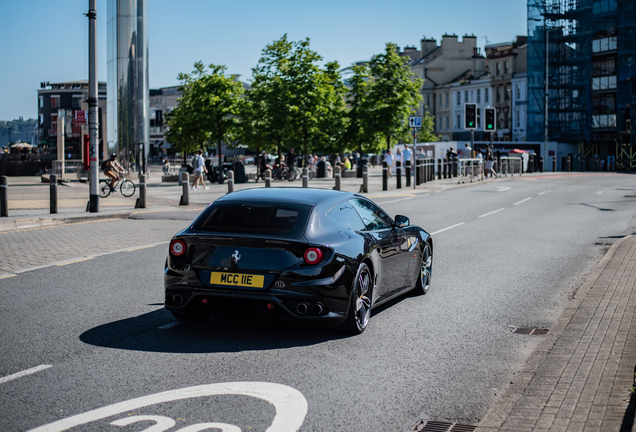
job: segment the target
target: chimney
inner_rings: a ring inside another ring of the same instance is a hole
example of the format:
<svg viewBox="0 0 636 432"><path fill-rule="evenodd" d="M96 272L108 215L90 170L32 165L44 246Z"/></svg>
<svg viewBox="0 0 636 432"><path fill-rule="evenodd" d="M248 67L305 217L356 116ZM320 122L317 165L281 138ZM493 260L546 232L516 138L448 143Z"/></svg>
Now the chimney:
<svg viewBox="0 0 636 432"><path fill-rule="evenodd" d="M421 56L423 57L425 56L437 48L436 40L434 39L427 39L424 37L421 41Z"/></svg>
<svg viewBox="0 0 636 432"><path fill-rule="evenodd" d="M473 54L472 58L473 64L472 70L474 78L482 75L487 71L486 64L486 60L483 56L478 53L478 48L473 48Z"/></svg>

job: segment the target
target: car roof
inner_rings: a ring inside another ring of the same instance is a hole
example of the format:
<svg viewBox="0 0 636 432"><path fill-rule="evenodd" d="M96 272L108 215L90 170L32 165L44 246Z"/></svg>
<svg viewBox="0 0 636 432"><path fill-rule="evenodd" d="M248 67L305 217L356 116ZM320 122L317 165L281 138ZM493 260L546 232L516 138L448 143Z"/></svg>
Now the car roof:
<svg viewBox="0 0 636 432"><path fill-rule="evenodd" d="M347 192L324 189L291 187L287 188L262 188L257 188L245 189L225 195L217 200L217 202L230 202L234 201L243 202L247 201L278 202L292 203L310 205L314 207L319 204L325 202L331 202L336 203L343 199L354 196L354 194Z"/></svg>

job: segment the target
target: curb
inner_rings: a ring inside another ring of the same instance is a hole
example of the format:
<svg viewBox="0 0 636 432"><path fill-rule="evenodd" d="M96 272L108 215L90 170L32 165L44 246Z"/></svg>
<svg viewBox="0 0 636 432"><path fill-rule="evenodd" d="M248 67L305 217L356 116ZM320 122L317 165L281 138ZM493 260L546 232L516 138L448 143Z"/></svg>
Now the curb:
<svg viewBox="0 0 636 432"><path fill-rule="evenodd" d="M57 217L44 217L22 218L4 221L0 221L0 232L19 230L32 228L36 228L55 225L74 223L105 219L124 219L129 217L133 212L129 212L127 213L105 214L100 214L93 216L79 216Z"/></svg>
<svg viewBox="0 0 636 432"><path fill-rule="evenodd" d="M540 342L538 346L521 366L515 377L515 381L500 396L496 398L488 412L480 422L475 430L477 432L490 432L494 430L499 430L534 377L541 373L540 369L575 314L579 307L611 260L620 246L635 235L627 235L612 245L610 249L601 259L591 272L586 276L584 281L578 290L571 292L573 299L569 302L548 333L546 338Z"/></svg>

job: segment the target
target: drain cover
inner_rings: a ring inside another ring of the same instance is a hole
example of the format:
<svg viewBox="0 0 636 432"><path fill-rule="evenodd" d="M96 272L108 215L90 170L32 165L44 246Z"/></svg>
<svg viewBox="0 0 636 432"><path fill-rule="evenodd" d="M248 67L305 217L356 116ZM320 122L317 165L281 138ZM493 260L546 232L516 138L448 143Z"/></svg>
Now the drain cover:
<svg viewBox="0 0 636 432"><path fill-rule="evenodd" d="M511 327L511 332L519 334L536 335L544 335L548 333L548 329L542 328L521 328L513 327L512 329Z"/></svg>
<svg viewBox="0 0 636 432"><path fill-rule="evenodd" d="M422 420L414 427L413 431L418 432L471 432L475 430L477 426L458 423L451 422L435 421L426 420Z"/></svg>

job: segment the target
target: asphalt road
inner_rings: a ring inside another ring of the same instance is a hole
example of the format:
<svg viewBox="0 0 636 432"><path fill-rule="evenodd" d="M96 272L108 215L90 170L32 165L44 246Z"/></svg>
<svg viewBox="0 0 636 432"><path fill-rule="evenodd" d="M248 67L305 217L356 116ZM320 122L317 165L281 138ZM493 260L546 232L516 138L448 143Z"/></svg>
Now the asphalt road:
<svg viewBox="0 0 636 432"><path fill-rule="evenodd" d="M98 240L104 231L126 245L61 265L50 265L0 280L0 349L0 430L23 431L54 423L52 427L39 430L70 430L141 431L157 423L156 429L187 432L202 430L253 431L301 431L409 431L420 417L477 424L539 342L541 337L511 333L511 327L550 328L586 275L617 237L636 231L636 176L610 174L517 179L485 183L424 196L395 196L375 199L390 215L405 214L434 235L433 285L426 296L405 295L374 311L369 328L361 336L347 337L329 329L285 323L213 320L204 324L180 323L163 309L162 273L169 235L188 223L196 212L137 213L134 220L93 223L90 228ZM0 242L36 242L43 231L26 231L0 236ZM65 227L52 227L49 235Z"/></svg>

